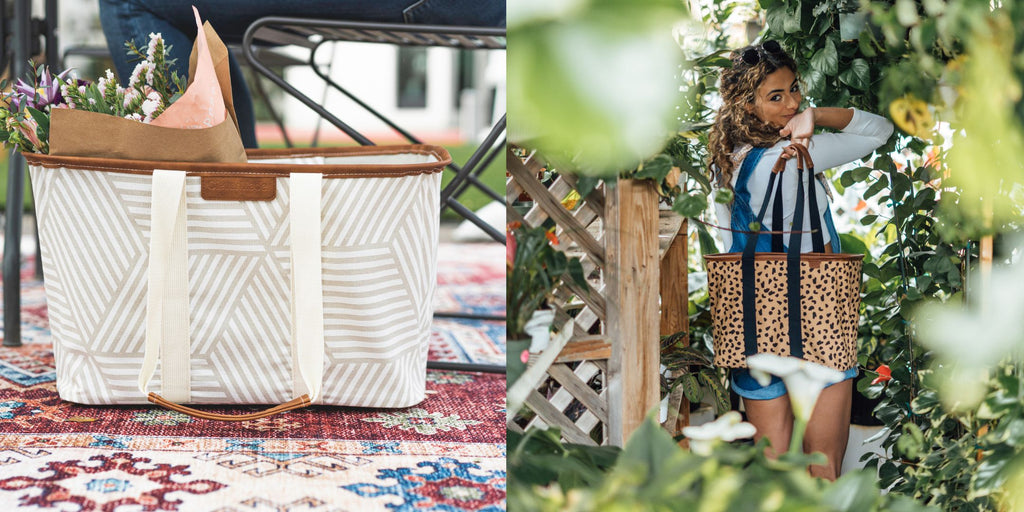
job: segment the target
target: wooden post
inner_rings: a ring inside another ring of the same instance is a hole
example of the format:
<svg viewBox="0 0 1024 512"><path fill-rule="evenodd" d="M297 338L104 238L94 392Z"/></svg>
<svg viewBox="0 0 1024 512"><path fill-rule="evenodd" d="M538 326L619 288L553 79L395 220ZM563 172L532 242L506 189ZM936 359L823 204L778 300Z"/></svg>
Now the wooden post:
<svg viewBox="0 0 1024 512"><path fill-rule="evenodd" d="M658 203L655 184L648 180L619 180L614 190L607 194L605 222L606 258L605 277L610 293L607 316L607 334L612 344L608 373L608 391L609 407L608 440L610 444L622 446L631 433L639 427L647 413L658 405L660 396L658 372L660 363L658 296L659 274L658 243Z"/></svg>
<svg viewBox="0 0 1024 512"><path fill-rule="evenodd" d="M668 250L662 259L660 277L661 313L660 334L664 336L688 329L688 260L687 235L688 223L687 219L683 219L682 224Z"/></svg>
<svg viewBox="0 0 1024 512"><path fill-rule="evenodd" d="M670 335L681 331L688 331L688 251L687 242L688 220L683 218L682 223L661 260L660 276L661 317L660 332L662 336ZM684 394L682 387L677 387L668 397L668 415L663 426L670 434L677 435L682 428L689 425L690 403Z"/></svg>

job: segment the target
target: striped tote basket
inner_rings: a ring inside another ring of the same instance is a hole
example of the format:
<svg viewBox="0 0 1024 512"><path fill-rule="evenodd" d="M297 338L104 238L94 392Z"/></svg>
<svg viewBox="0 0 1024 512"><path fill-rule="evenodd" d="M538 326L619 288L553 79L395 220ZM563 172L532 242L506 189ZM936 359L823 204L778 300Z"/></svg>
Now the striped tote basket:
<svg viewBox="0 0 1024 512"><path fill-rule="evenodd" d="M59 394L65 400L86 404L135 404L150 401L165 404L321 404L370 407L406 407L424 399L427 345L436 275L441 171L451 159L443 147L403 146L249 151L249 163L178 163L27 154L34 190Z"/></svg>

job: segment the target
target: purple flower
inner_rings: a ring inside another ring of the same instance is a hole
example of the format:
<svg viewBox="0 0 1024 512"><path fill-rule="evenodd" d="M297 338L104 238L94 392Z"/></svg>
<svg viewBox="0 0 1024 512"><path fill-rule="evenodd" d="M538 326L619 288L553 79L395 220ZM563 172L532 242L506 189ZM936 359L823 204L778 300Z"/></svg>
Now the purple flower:
<svg viewBox="0 0 1024 512"><path fill-rule="evenodd" d="M70 69L63 72L55 77L49 72L49 68L44 67L41 75L37 78L38 84L30 84L19 78L14 85L11 97L11 105L20 111L22 107L21 103L24 98L25 106L41 110L50 105L59 105L64 103L61 87L65 76L69 73Z"/></svg>

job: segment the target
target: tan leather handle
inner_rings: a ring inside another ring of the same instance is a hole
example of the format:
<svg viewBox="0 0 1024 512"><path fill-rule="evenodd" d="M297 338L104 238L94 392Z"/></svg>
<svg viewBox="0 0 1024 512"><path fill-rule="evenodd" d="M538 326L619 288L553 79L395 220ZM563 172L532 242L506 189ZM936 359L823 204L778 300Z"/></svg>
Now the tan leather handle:
<svg viewBox="0 0 1024 512"><path fill-rule="evenodd" d="M808 149L801 144L795 143L789 144L798 151L797 160L799 169L810 169L814 167L814 163L811 159ZM777 174L785 170L785 166L788 160L780 156L777 160L772 169L772 172Z"/></svg>
<svg viewBox="0 0 1024 512"><path fill-rule="evenodd" d="M798 152L803 158L804 168L802 169L809 170L814 168L814 164L811 158L808 148L801 144L791 144Z"/></svg>
<svg viewBox="0 0 1024 512"><path fill-rule="evenodd" d="M245 421L259 419L279 413L302 408L312 405L308 395L304 395L282 404L270 408L263 411L253 413L236 415L229 415L210 413L190 408L167 400L155 393L151 393L147 396L149 401L164 408L178 412L197 418L221 421Z"/></svg>

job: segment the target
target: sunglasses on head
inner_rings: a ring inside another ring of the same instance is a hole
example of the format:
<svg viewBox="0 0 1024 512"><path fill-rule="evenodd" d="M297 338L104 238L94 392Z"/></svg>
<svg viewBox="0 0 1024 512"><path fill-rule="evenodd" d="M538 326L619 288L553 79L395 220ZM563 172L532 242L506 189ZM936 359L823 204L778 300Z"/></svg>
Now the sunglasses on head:
<svg viewBox="0 0 1024 512"><path fill-rule="evenodd" d="M743 62L751 66L758 64L763 57L774 63L777 59L775 58L785 53L778 41L768 40L759 45L753 46L745 50L741 55Z"/></svg>

